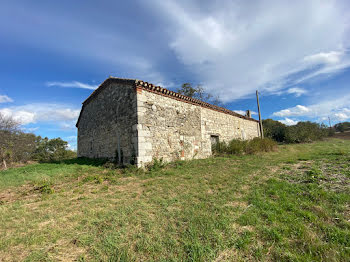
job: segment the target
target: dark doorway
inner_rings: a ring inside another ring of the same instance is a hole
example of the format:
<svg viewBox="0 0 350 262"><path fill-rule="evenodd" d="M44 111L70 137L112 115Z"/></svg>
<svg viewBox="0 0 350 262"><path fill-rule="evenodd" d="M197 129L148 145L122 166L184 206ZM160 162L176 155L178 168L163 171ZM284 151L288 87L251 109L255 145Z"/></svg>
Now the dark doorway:
<svg viewBox="0 0 350 262"><path fill-rule="evenodd" d="M219 143L219 136L217 135L211 135L210 139L211 141L211 148L213 151L214 146Z"/></svg>

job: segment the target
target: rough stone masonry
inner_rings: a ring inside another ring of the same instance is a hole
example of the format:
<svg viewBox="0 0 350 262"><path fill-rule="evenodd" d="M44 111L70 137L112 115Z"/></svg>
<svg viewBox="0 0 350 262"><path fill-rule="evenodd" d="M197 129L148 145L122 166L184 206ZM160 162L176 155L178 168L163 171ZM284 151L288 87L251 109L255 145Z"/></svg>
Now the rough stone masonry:
<svg viewBox="0 0 350 262"><path fill-rule="evenodd" d="M132 79L125 79L110 77L103 82L84 102L76 125L78 129L78 156L92 158L106 158L114 160L122 164L136 164L139 168L155 159L162 159L167 162L179 159L205 158L212 155L212 145L218 141L229 141L233 139L251 139L259 136L259 123L254 119L236 113L227 109L192 98L143 81Z"/></svg>

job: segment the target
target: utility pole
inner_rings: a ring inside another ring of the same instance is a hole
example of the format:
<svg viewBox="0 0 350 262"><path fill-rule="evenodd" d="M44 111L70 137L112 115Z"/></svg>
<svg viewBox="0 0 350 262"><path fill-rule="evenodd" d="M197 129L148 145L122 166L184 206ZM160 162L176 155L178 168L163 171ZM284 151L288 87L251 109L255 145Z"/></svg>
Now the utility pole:
<svg viewBox="0 0 350 262"><path fill-rule="evenodd" d="M330 117L328 117L329 123L329 128L331 129L332 128L331 121Z"/></svg>
<svg viewBox="0 0 350 262"><path fill-rule="evenodd" d="M259 120L260 132L262 140L264 138L263 127L261 117L260 106L259 101L258 90L256 90L257 104L258 108Z"/></svg>

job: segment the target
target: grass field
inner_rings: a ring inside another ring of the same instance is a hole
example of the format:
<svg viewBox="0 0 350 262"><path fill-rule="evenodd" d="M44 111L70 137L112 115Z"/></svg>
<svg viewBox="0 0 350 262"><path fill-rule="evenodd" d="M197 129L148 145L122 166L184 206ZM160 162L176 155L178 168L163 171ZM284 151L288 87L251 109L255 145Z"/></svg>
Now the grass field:
<svg viewBox="0 0 350 262"><path fill-rule="evenodd" d="M105 168L96 164L74 160L59 164L36 164L0 172L0 261L297 261L350 261L350 140L331 140L309 144L285 145L279 146L278 151L259 155L222 157L173 163L163 168L155 166L149 173L134 169L114 170Z"/></svg>

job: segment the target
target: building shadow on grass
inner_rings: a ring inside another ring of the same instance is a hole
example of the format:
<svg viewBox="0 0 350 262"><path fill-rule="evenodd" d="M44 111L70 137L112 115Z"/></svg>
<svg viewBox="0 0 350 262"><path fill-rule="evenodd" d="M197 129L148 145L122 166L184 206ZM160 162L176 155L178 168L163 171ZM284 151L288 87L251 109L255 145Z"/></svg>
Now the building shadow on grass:
<svg viewBox="0 0 350 262"><path fill-rule="evenodd" d="M44 163L48 163L57 164L76 165L81 165L96 166L96 167L100 166L104 166L109 162L108 159L93 159L81 157L77 158L75 158L62 160L56 161L49 161Z"/></svg>

